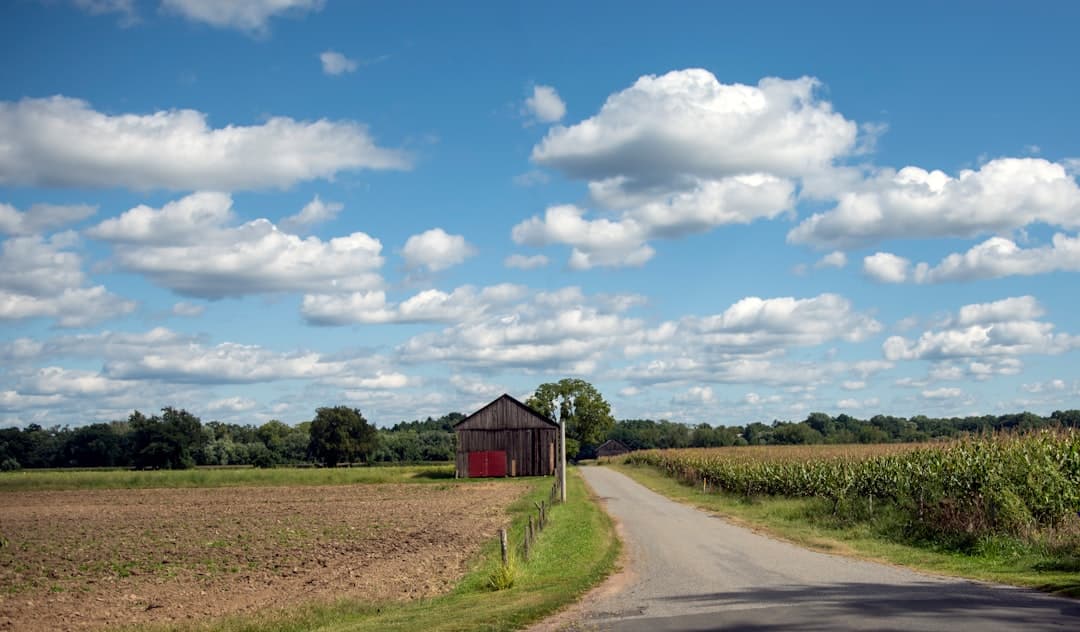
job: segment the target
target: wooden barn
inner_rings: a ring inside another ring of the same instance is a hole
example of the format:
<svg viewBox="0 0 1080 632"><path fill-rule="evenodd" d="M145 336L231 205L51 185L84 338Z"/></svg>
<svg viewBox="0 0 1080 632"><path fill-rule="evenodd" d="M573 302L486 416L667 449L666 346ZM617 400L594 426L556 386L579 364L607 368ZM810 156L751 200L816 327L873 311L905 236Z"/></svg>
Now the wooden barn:
<svg viewBox="0 0 1080 632"><path fill-rule="evenodd" d="M597 447L597 458L617 456L628 453L632 451L626 445L619 441L614 439L610 439Z"/></svg>
<svg viewBox="0 0 1080 632"><path fill-rule="evenodd" d="M456 461L457 476L465 478L515 476L546 476L555 474L559 431L559 426L511 396L506 393L454 425L457 438Z"/></svg>

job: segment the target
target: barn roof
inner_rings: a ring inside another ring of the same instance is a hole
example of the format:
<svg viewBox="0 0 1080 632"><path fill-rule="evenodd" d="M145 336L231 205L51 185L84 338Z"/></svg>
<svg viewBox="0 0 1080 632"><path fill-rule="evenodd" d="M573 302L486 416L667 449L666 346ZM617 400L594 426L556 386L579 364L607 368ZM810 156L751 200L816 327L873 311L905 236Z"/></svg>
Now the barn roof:
<svg viewBox="0 0 1080 632"><path fill-rule="evenodd" d="M609 448L618 449L622 450L626 452L630 452L632 450L630 448L620 441L616 439L609 439L596 448L598 451L605 448Z"/></svg>
<svg viewBox="0 0 1080 632"><path fill-rule="evenodd" d="M558 429L558 424L552 421L510 395L505 393L493 401L461 420L452 427L456 430L468 430L470 425L490 425L477 423L489 416L497 413L500 409L505 410L509 408L517 412L514 416L518 422L525 420L529 426L547 426Z"/></svg>

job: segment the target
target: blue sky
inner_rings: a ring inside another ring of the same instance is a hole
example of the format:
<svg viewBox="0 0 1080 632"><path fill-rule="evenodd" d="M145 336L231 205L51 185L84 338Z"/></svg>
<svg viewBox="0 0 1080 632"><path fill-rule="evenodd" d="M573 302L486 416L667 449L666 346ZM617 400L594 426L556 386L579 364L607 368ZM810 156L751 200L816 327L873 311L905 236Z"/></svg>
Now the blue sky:
<svg viewBox="0 0 1080 632"><path fill-rule="evenodd" d="M504 391L524 398L540 383L576 375L597 384L619 416L724 424L802 418L809 413L961 415L1078 407L1080 224L1077 7L1070 3L907 3L902 10L872 3L542 3L358 3L337 1L21 0L0 9L0 425L80 425L173 405L210 419L247 423L307 421L319 405L350 404L379 425L456 410L468 413Z"/></svg>

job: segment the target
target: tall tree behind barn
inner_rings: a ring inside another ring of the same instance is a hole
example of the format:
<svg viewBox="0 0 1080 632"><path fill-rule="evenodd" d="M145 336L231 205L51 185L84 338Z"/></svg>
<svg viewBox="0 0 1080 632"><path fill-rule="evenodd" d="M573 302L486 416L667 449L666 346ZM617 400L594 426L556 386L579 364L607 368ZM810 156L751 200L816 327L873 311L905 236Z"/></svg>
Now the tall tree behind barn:
<svg viewBox="0 0 1080 632"><path fill-rule="evenodd" d="M456 424L454 428L457 435L456 468L458 477L523 476L547 476L555 473L559 429L558 425L509 395L505 394Z"/></svg>

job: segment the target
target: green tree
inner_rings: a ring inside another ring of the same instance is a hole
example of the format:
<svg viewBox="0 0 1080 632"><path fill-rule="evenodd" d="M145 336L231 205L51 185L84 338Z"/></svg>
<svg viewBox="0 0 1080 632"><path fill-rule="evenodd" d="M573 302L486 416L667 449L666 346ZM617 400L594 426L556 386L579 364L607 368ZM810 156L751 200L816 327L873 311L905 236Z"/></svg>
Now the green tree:
<svg viewBox="0 0 1080 632"><path fill-rule="evenodd" d="M526 404L552 420L566 423L567 453L570 458L576 456L582 444L593 445L600 443L614 427L615 421L610 412L610 406L590 383L580 379L567 378L555 383L546 383L539 386L533 396L528 399Z"/></svg>
<svg viewBox="0 0 1080 632"><path fill-rule="evenodd" d="M349 463L359 459L366 462L369 456L376 448L378 439L376 428L368 423L358 409L341 406L318 408L310 427L310 454L331 468L342 462Z"/></svg>

